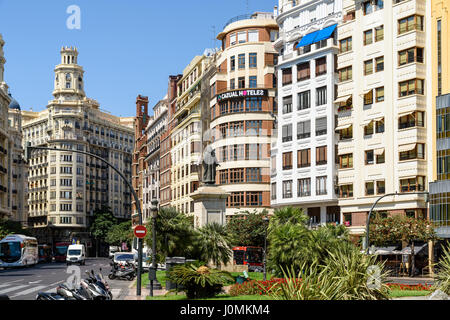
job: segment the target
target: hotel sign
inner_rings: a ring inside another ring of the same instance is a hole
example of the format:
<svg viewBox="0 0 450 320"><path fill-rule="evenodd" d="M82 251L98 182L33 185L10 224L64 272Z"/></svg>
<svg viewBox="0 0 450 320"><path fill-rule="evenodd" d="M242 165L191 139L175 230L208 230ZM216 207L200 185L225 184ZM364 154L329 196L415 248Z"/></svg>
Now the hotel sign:
<svg viewBox="0 0 450 320"><path fill-rule="evenodd" d="M268 90L264 89L252 89L248 90L242 90L232 91L220 94L217 96L217 100L220 101L239 98L256 97L260 97L267 96L268 94Z"/></svg>

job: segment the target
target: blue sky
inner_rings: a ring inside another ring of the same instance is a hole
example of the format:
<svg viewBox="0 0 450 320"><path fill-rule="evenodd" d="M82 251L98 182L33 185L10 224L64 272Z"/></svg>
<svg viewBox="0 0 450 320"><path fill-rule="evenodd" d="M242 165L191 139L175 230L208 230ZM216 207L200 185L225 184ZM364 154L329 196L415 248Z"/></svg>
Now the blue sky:
<svg viewBox="0 0 450 320"><path fill-rule="evenodd" d="M85 89L87 96L100 102L101 108L119 116L135 116L135 100L138 93L149 97L151 107L167 93L168 75L181 73L195 55L202 54L205 48L214 47L213 25L217 33L221 31L225 23L234 16L257 11L272 11L278 0L192 0L186 1L120 0L0 0L0 31L6 43L4 49L7 62L5 66L5 79L9 86L12 94L21 105L23 110L43 110L52 98L54 68L60 61L60 50L62 46L76 46L80 52L78 62L85 70ZM65 12L69 6L75 4L81 8L81 30L71 30L66 27L66 21L71 15ZM219 40L215 46L220 46Z"/></svg>

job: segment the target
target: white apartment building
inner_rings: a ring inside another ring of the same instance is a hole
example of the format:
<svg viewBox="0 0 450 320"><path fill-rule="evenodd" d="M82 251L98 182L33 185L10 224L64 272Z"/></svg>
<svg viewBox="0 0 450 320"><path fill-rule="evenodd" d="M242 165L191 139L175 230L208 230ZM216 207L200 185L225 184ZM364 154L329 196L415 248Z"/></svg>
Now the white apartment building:
<svg viewBox="0 0 450 320"><path fill-rule="evenodd" d="M29 163L29 191L28 195L29 213L28 221L40 242L51 241L70 241L74 233L78 233L77 239L82 238L82 243L90 244L87 231L94 218L93 212L107 205L117 218L127 219L131 218L131 193L125 183L115 171L102 162L92 157L71 152L51 151L42 151L34 150ZM77 64L78 52L76 48L63 47L61 51L61 63L55 67L54 99L50 101L45 110L38 112L22 111L23 142L25 146L29 142L33 146L54 147L71 150L78 150L93 153L107 160L123 173L131 180L131 154L134 144L133 118L119 118L101 110L98 102L86 97L84 90L84 72L82 67Z"/></svg>
<svg viewBox="0 0 450 320"><path fill-rule="evenodd" d="M339 166L338 185L342 218L352 234L361 235L364 231L369 210L379 196L396 192L403 193L425 191L428 185L428 167L431 163L432 149L427 142L432 131L430 119L432 113L427 103L427 59L425 52L427 30L426 23L427 12L425 0L384 0L365 1L343 0L344 22L338 26L338 38L340 46L340 52L337 59L339 76L338 97L335 102L338 110L337 129L340 139L338 145ZM419 217L427 217L427 205L424 200L424 195L407 195L386 197L378 203L376 210L383 214L398 214Z"/></svg>
<svg viewBox="0 0 450 320"><path fill-rule="evenodd" d="M143 186L143 207L142 209L144 217L144 223L150 219L151 219L151 202L154 200L160 201L160 142L161 134L167 129L168 119L168 115L167 94L166 97L158 102L153 108L153 113L145 130L145 135L147 139L147 155L144 161L147 163L146 167L143 174L144 181Z"/></svg>
<svg viewBox="0 0 450 320"><path fill-rule="evenodd" d="M335 132L336 111L335 104L337 79L335 71L338 51L337 38L337 25L342 21L342 1L327 0L315 1L292 1L280 0L277 22L280 27L280 35L274 45L279 53L277 69L278 87L278 113L277 120L278 134L276 143L272 146L271 155L272 159L271 174L271 203L272 207L294 206L303 208L310 218L310 225L339 222L340 218L337 196L335 190L337 179L336 151L337 139Z"/></svg>

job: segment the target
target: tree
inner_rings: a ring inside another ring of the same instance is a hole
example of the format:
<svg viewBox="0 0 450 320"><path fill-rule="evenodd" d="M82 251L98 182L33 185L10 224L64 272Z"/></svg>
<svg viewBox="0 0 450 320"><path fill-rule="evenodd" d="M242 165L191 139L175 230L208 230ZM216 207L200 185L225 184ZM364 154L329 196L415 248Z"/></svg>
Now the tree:
<svg viewBox="0 0 450 320"><path fill-rule="evenodd" d="M382 246L401 241L406 243L411 246L411 276L414 276L415 262L414 241L428 241L436 239L436 234L432 225L427 219L418 219L411 217L396 215L394 216L384 217L376 216L370 225L369 232L370 239L376 246Z"/></svg>
<svg viewBox="0 0 450 320"><path fill-rule="evenodd" d="M102 207L104 208L94 210L94 220L90 228L90 231L96 240L97 242L97 256L98 254L98 244L100 241L105 242L107 236L109 231L117 224L117 220L114 216L110 208L106 207Z"/></svg>
<svg viewBox="0 0 450 320"><path fill-rule="evenodd" d="M304 265L321 264L329 256L330 252L339 249L347 249L352 245L348 238L348 232L344 226L325 225L314 230L308 229L308 218L300 209L289 207L285 207L274 212L274 216L270 219L268 241L269 239L268 257L269 267L279 276L283 275L282 270L293 269L297 274Z"/></svg>
<svg viewBox="0 0 450 320"><path fill-rule="evenodd" d="M232 254L231 249L232 239L226 228L224 226L217 223L210 223L197 230L195 238L195 249L199 254L199 260L210 262L211 260L218 268L221 263L226 264L230 262Z"/></svg>
<svg viewBox="0 0 450 320"><path fill-rule="evenodd" d="M15 221L7 219L0 219L0 240L10 234L16 234L31 235L30 231L26 229L23 228L20 222Z"/></svg>
<svg viewBox="0 0 450 320"><path fill-rule="evenodd" d="M105 241L111 245L116 245L118 246L125 242L130 246L132 242L134 237L131 220L130 220L113 226L108 232Z"/></svg>
<svg viewBox="0 0 450 320"><path fill-rule="evenodd" d="M240 246L251 246L264 247L265 234L267 226L267 222L262 219L268 215L267 210L263 210L262 212L257 212L257 209L252 212L246 211L239 212L227 223L226 228L228 232L229 232L233 239L233 245Z"/></svg>
<svg viewBox="0 0 450 320"><path fill-rule="evenodd" d="M156 219L156 244L157 260L164 263L165 257L182 256L187 257L191 257L193 250L194 234L193 222L192 218L187 216L183 213L178 212L174 207L160 209ZM148 233L145 239L148 246L152 248L152 218L146 225Z"/></svg>

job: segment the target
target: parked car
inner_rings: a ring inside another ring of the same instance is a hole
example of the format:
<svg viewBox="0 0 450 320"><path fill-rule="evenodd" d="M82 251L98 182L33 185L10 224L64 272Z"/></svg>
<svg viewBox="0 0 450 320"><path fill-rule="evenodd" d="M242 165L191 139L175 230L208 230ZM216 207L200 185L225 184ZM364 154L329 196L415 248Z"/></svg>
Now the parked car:
<svg viewBox="0 0 450 320"><path fill-rule="evenodd" d="M124 265L126 262L130 262L134 264L135 264L135 255L131 252L115 252L114 255L113 262L115 263Z"/></svg>

